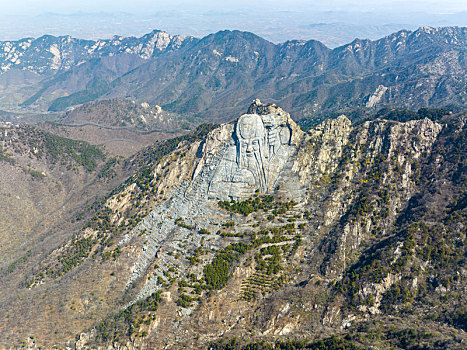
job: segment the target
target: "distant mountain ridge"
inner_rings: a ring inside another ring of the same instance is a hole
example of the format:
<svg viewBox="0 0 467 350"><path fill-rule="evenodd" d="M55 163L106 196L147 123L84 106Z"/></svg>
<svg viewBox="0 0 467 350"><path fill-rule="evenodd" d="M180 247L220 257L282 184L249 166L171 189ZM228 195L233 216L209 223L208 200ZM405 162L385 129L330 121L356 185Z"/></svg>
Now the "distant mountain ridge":
<svg viewBox="0 0 467 350"><path fill-rule="evenodd" d="M0 42L0 70L5 71L15 68L30 71L41 74L56 71L63 71L79 65L91 59L122 54L132 54L147 59L163 52L177 49L181 47L186 38L182 36L173 36L160 30L155 30L139 38L116 36L109 39L97 40L87 40L74 38L70 36L63 36L57 37L49 35L45 35L38 38L26 38L16 41L6 41Z"/></svg>
<svg viewBox="0 0 467 350"><path fill-rule="evenodd" d="M289 41L276 45L250 32L222 31L199 39L190 37L184 38L157 31L139 38L115 38L97 42L93 42L65 37L58 38L46 36L36 40L28 39L0 44L0 67L8 72L0 74L0 104L20 104L24 107L57 111L101 98L130 97L140 102L161 105L165 110L215 121L227 121L246 108L252 99L259 98L281 104L297 118L355 108L376 108L386 105L403 106L414 109L422 107L453 107L463 110L467 104L466 86L467 59L467 27L430 28L422 27L413 32L404 30L375 41L357 39L346 45L331 50L319 41ZM24 50L21 57L6 52L8 45ZM65 47L62 54L52 53L60 47ZM34 72L31 78L25 71Z"/></svg>

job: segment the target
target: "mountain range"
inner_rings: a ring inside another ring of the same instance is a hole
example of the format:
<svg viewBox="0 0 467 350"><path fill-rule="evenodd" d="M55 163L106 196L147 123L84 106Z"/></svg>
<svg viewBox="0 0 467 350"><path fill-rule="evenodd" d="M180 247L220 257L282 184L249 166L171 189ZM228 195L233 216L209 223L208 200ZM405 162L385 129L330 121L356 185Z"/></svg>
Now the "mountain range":
<svg viewBox="0 0 467 350"><path fill-rule="evenodd" d="M115 37L111 39L94 41L52 36L0 43L1 90L0 105L6 110L60 111L70 107L100 99L126 97L160 106L167 111L214 121L230 120L244 110L253 98L265 98L282 106L291 112L297 119L358 108L374 109L384 105L403 106L413 109L424 107L446 107L456 110L466 108L466 59L467 27L430 28L422 27L413 32L404 30L375 41L357 39L351 43L332 49L316 41L290 41L280 44L274 44L251 33L236 31L223 31L201 38L174 36L158 31L154 31L140 38Z"/></svg>
<svg viewBox="0 0 467 350"><path fill-rule="evenodd" d="M249 32L223 31L200 38L173 36L156 30L140 38L114 37L108 40L86 40L51 36L0 43L0 349L174 349L263 350L464 349L467 342L466 284L467 186L466 124L467 28L449 27L436 29L424 27L414 31L401 31L376 41L360 40L332 49L316 41L290 41L276 45Z"/></svg>

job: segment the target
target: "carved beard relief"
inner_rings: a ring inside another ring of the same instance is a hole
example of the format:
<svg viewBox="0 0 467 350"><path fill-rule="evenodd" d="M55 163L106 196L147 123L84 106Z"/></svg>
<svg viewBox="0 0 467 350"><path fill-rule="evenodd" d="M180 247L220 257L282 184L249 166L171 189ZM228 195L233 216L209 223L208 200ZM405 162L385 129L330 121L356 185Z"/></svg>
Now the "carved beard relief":
<svg viewBox="0 0 467 350"><path fill-rule="evenodd" d="M258 115L244 115L238 120L236 134L237 138L237 163L239 168L249 170L253 175L256 182L256 187L266 192L268 185L267 177L268 170L264 153L267 138L262 120Z"/></svg>
<svg viewBox="0 0 467 350"><path fill-rule="evenodd" d="M236 123L231 137L234 142L228 149L214 171L213 177L209 184L208 194L209 198L222 199L244 199L250 197L256 189L267 194L277 179L289 156L292 149L290 145L291 135L291 129L284 117L277 115L265 115L247 114L241 116Z"/></svg>

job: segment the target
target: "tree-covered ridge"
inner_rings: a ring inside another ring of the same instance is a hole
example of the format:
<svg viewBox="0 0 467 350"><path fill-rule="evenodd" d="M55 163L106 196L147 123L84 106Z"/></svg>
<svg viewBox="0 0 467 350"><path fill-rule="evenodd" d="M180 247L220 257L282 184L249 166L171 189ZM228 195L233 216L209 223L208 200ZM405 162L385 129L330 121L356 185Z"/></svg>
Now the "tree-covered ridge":
<svg viewBox="0 0 467 350"><path fill-rule="evenodd" d="M155 142L154 145L147 147L140 151L134 156L132 158L125 161L126 166L135 166L140 167L149 166L151 167L156 164L165 156L176 150L176 149L181 143L190 144L198 140L202 140L207 134L218 126L218 124L207 123L203 123L196 128L195 130L188 134L162 141Z"/></svg>
<svg viewBox="0 0 467 350"><path fill-rule="evenodd" d="M347 297L346 307L353 312L375 307L389 314L402 315L419 314L423 319L440 321L465 329L466 310L463 300L462 291L465 278L460 272L465 265L467 256L466 243L467 232L464 224L467 219L466 197L467 183L466 172L467 166L464 147L467 135L459 118L443 119L446 124L429 156L418 165L417 181L419 185L418 190L398 217L393 230L386 238L363 252L358 261L347 269L343 278L334 285L334 291ZM371 286L382 286L392 280L388 288L375 288ZM428 313L423 310L428 304L433 308ZM443 159L443 166L438 165L436 159ZM443 180L433 182L434 178ZM450 191L446 190L446 183Z"/></svg>
<svg viewBox="0 0 467 350"><path fill-rule="evenodd" d="M96 170L98 164L106 158L101 148L91 145L84 141L74 140L59 136L53 134L30 126L21 126L23 127L1 129L0 138L0 142L7 144L11 144L13 151L19 155L26 155L40 159L44 158L51 163L63 165L69 168L80 166L89 172Z"/></svg>
<svg viewBox="0 0 467 350"><path fill-rule="evenodd" d="M430 108L424 107L417 110L419 111L413 111L407 108L397 108L385 107L376 112L375 118L379 118L401 122L406 122L412 120L419 120L427 118L431 120L435 121L439 120L445 116L452 114L451 110L447 108Z"/></svg>
<svg viewBox="0 0 467 350"><path fill-rule="evenodd" d="M194 128L194 120L190 121L173 113L162 110L160 106L137 102L134 100L123 98L114 98L112 99L95 101L78 106L72 110L66 112L65 115L53 123L60 125L79 125L94 124L109 128L120 129L133 129L137 130L141 133L149 133L155 131L162 131L171 132L184 130L187 131ZM55 103L51 108L61 110L60 104ZM58 101L66 101L66 98Z"/></svg>
<svg viewBox="0 0 467 350"><path fill-rule="evenodd" d="M369 121L377 119L383 119L401 122L406 122L412 120L420 120L426 118L435 121L439 120L443 117L452 114L453 110L459 112L458 108L430 108L424 107L414 110L403 107L384 106L377 110L368 108L360 107L349 109L350 110L345 109L320 115L314 115L306 116L297 121L297 122L305 131L317 126L327 119L335 119L340 115L344 114L351 120L353 124L359 124L365 121Z"/></svg>

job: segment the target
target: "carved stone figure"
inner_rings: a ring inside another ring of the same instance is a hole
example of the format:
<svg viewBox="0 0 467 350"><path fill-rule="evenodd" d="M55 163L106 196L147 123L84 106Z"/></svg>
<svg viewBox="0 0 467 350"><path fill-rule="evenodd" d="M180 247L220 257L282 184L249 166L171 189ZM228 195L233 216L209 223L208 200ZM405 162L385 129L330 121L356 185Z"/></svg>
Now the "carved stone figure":
<svg viewBox="0 0 467 350"><path fill-rule="evenodd" d="M257 185L261 190L265 190L267 185L266 172L264 161L267 156L268 149L267 148L266 131L263 123L261 117L255 114L246 114L241 116L237 122L235 131L237 152L237 160L236 162L239 170L245 170L253 175L253 179L256 179ZM246 172L245 176L249 176Z"/></svg>
<svg viewBox="0 0 467 350"><path fill-rule="evenodd" d="M256 114L244 114L237 120L232 136L233 142L216 168L209 186L208 196L212 199L240 199L249 198L257 189L262 193L270 192L281 171L296 146L291 144L292 134L292 129L289 124L289 116L281 110L277 112L260 115Z"/></svg>

